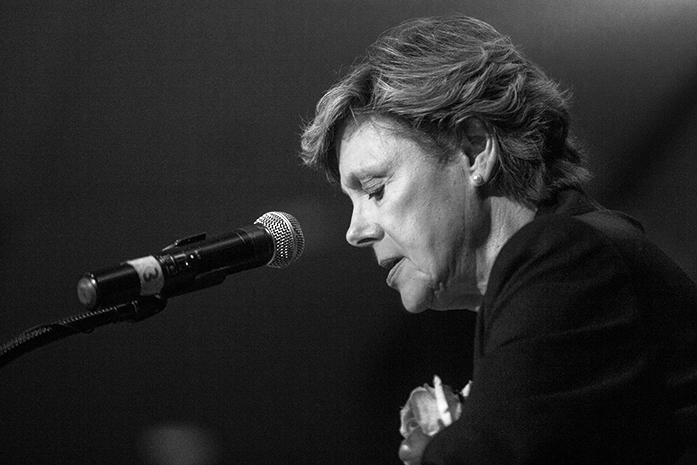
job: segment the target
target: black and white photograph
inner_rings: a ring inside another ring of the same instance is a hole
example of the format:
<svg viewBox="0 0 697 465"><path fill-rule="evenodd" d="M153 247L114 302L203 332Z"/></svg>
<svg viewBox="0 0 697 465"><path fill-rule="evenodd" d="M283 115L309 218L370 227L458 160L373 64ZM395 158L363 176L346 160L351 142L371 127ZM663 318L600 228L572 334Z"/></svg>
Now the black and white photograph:
<svg viewBox="0 0 697 465"><path fill-rule="evenodd" d="M695 0L468 0L129 1L5 0L0 5L0 459L2 465L225 465L230 464L303 465L688 465L697 464L697 8Z"/></svg>

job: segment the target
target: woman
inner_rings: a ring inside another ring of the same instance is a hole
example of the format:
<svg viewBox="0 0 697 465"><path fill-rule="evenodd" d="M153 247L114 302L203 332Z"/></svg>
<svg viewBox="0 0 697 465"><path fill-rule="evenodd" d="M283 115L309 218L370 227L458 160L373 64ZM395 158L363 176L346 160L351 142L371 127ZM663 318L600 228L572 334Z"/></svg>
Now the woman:
<svg viewBox="0 0 697 465"><path fill-rule="evenodd" d="M589 173L568 135L569 117L564 93L503 36L482 21L460 16L412 20L384 34L369 50L365 58L320 100L314 120L304 130L301 153L305 164L323 170L352 199L353 213L346 237L351 246L372 248L379 265L389 270L386 283L399 292L404 306L410 312L467 308L478 311L471 390L459 420L431 438L423 436L404 444L399 454L406 463L451 464L577 463L598 464L676 463L697 438L697 325L695 284L645 237L639 224L625 215L603 209L586 197L581 188Z"/></svg>

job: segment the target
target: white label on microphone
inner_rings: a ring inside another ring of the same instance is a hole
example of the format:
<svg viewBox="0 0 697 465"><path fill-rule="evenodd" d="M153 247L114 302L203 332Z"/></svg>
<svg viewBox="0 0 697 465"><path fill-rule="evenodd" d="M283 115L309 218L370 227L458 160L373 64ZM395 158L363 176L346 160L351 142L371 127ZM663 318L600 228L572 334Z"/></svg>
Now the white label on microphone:
<svg viewBox="0 0 697 465"><path fill-rule="evenodd" d="M145 296L158 294L162 289L164 285L164 276L159 262L152 256L148 256L132 260L125 262L135 269L139 277L141 290L140 295Z"/></svg>

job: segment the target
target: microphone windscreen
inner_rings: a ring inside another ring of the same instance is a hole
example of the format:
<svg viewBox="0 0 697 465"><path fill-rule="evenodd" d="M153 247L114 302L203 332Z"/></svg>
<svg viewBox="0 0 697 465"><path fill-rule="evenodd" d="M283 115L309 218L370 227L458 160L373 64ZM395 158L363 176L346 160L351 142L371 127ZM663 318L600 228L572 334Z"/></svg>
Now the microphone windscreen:
<svg viewBox="0 0 697 465"><path fill-rule="evenodd" d="M304 236L298 220L293 216L287 213L274 211L265 213L254 222L264 227L268 230L274 241L275 250L273 259L266 265L273 268L285 268L302 256L305 244Z"/></svg>

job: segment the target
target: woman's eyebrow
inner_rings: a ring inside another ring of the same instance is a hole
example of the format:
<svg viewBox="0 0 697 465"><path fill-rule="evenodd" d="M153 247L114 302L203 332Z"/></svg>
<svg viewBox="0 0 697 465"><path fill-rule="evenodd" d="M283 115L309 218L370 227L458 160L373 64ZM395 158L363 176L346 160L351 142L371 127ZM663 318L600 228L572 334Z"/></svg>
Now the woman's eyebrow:
<svg viewBox="0 0 697 465"><path fill-rule="evenodd" d="M347 193L347 189L357 189L357 187L363 185L363 180L385 177L382 175L377 175L376 172L384 169L389 163L381 162L380 162L360 167L348 172L345 176L340 176L340 182L341 190L345 193Z"/></svg>

